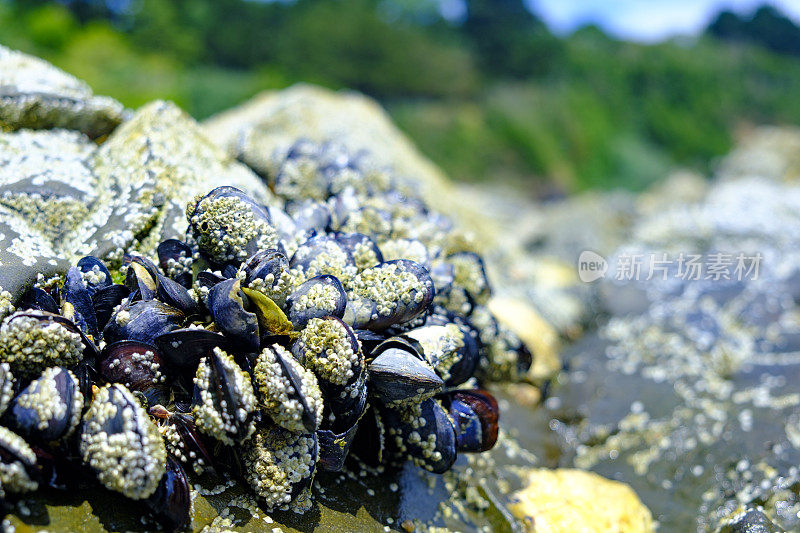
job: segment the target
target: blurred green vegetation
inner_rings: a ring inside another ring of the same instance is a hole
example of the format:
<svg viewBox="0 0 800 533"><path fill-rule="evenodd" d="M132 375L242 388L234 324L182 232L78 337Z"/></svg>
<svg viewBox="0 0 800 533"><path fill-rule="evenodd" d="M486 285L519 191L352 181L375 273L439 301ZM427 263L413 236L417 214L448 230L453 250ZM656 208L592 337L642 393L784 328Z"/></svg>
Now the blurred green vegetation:
<svg viewBox="0 0 800 533"><path fill-rule="evenodd" d="M640 189L664 176L671 167L686 166L702 170L731 148L733 133L752 124L800 124L800 101L792 90L800 85L799 28L772 8L763 8L750 17L722 12L702 38L646 46L612 39L593 26L559 39L518 0L465 0L465 12L451 19L442 18L437 0L305 0L264 2L242 0L64 0L60 2L0 0L0 43L40 56L87 81L97 93L111 95L133 108L155 98L172 99L200 120L243 101L261 91L307 81L334 88L355 88L379 99L424 153L457 179L513 182L537 193L620 187Z"/></svg>

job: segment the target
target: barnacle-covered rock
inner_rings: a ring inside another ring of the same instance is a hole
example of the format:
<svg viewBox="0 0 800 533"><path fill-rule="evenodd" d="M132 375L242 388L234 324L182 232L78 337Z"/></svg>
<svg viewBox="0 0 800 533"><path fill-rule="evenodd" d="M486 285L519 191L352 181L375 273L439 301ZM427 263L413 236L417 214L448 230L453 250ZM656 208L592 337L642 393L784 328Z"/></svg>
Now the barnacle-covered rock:
<svg viewBox="0 0 800 533"><path fill-rule="evenodd" d="M125 112L122 105L112 98L93 95L87 84L40 59L0 46L0 130L63 128L79 130L94 138L110 133L125 117Z"/></svg>
<svg viewBox="0 0 800 533"><path fill-rule="evenodd" d="M192 412L195 418L195 424L198 430L226 444L232 444L243 441L250 437L255 429L253 418L257 407L257 402L249 375L240 368L231 356L219 348L215 348L208 357L201 359L194 381L195 386Z"/></svg>
<svg viewBox="0 0 800 533"><path fill-rule="evenodd" d="M72 372L62 367L50 367L44 371L40 377L32 381L13 401L9 407L6 417L11 429L23 436L42 442L56 441L69 437L78 425L84 404L84 400L78 380Z"/></svg>
<svg viewBox="0 0 800 533"><path fill-rule="evenodd" d="M46 367L56 365L69 366L73 365L82 359L85 347L84 340L77 327L66 318L43 311L30 310L17 312L6 318L0 327L0 360L8 363L14 373L23 376L34 376Z"/></svg>
<svg viewBox="0 0 800 533"><path fill-rule="evenodd" d="M122 384L110 384L99 389L85 415L81 437L80 449L84 462L94 470L100 482L107 488L121 493L129 498L138 500L146 498L153 494L165 472L166 450L163 440L155 425L128 389Z"/></svg>
<svg viewBox="0 0 800 533"><path fill-rule="evenodd" d="M322 421L323 401L316 378L313 373L297 362L287 350L276 344L263 350L259 355L253 370L253 380L262 410L279 426L296 433L311 433L318 429Z"/></svg>
<svg viewBox="0 0 800 533"><path fill-rule="evenodd" d="M317 454L317 442L315 434L299 435L277 427L261 429L243 445L243 460L245 467L245 478L252 489L268 509L286 508L292 501L303 501L297 498L310 487L316 470Z"/></svg>

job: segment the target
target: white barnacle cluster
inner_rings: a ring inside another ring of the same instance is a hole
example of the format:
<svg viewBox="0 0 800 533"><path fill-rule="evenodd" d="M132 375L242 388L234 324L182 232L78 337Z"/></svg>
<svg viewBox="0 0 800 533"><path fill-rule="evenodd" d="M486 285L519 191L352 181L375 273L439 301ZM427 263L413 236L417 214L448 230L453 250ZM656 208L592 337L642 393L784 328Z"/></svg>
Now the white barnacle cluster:
<svg viewBox="0 0 800 533"><path fill-rule="evenodd" d="M72 434L80 420L80 416L83 405L83 396L78 387L74 386L74 392L70 406L66 403L66 399L58 389L57 376L62 372L67 372L68 378L72 381L71 385L77 385L77 380L72 372L58 367L50 367L43 372L42 376L33 381L16 399L16 405L24 409L32 410L36 415L35 417L38 421L37 428L44 431L52 424L56 423L69 414L69 419L66 432L61 438L65 438Z"/></svg>
<svg viewBox="0 0 800 533"><path fill-rule="evenodd" d="M392 221L389 217L384 217L380 210L371 208L365 208L351 212L339 230L349 233L359 233L367 235L386 236L392 234Z"/></svg>
<svg viewBox="0 0 800 533"><path fill-rule="evenodd" d="M258 356L254 370L253 377L261 406L277 425L296 433L304 433L303 416L305 409L300 397L304 398L315 420L315 426L318 427L322 421L323 401L316 377L293 358L291 354L282 347L276 344L264 349ZM295 387L289 375L285 372L278 358L280 356L288 368L288 372L297 376L300 387L299 392Z"/></svg>
<svg viewBox="0 0 800 533"><path fill-rule="evenodd" d="M409 305L413 303L418 304L423 300L426 289L425 285L411 272L403 268L397 263L383 263L377 266L364 270L353 278L348 284L349 294L355 300L366 300L375 304L377 313L381 316L389 316L400 304Z"/></svg>
<svg viewBox="0 0 800 533"><path fill-rule="evenodd" d="M80 333L70 331L60 323L52 321L43 326L44 318L17 312L6 319L0 327L0 360L8 363L14 371L24 375L36 374L46 367L56 365L71 366L81 360L84 347Z"/></svg>
<svg viewBox="0 0 800 533"><path fill-rule="evenodd" d="M193 262L193 257L183 255L176 259L176 258L171 257L167 259L166 264L165 274L172 279L174 279L183 274L191 271Z"/></svg>
<svg viewBox="0 0 800 533"><path fill-rule="evenodd" d="M84 428L81 436L80 449L84 461L94 469L100 482L107 488L121 493L132 499L144 499L154 493L165 471L166 449L158 429L125 386L120 384L113 384L100 388L84 417Z"/></svg>
<svg viewBox="0 0 800 533"><path fill-rule="evenodd" d="M7 291L0 287L0 320L1 320L14 312L15 308L13 304L13 297L10 292Z"/></svg>
<svg viewBox="0 0 800 533"><path fill-rule="evenodd" d="M310 309L317 309L328 313L332 313L336 310L340 295L339 291L334 285L327 283L314 283L305 294L302 295L293 302L294 309L301 312Z"/></svg>
<svg viewBox="0 0 800 533"><path fill-rule="evenodd" d="M359 272L376 265L379 263L377 255L370 242L366 240L356 243L351 252L358 272Z"/></svg>
<svg viewBox="0 0 800 533"><path fill-rule="evenodd" d="M38 488L38 484L28 473L26 466L33 466L36 462L35 454L27 444L23 438L4 427L0 426L0 447L11 452L13 459L0 461L0 490L15 493L29 492L34 491Z"/></svg>
<svg viewBox="0 0 800 533"><path fill-rule="evenodd" d="M420 241L415 239L398 238L396 239L390 239L385 241L380 244L380 249L385 261L400 259L407 259L412 260L421 264L426 264L428 261L428 250L424 244Z"/></svg>
<svg viewBox="0 0 800 533"><path fill-rule="evenodd" d="M295 288L298 283L290 270L283 270L277 278L273 273L269 273L263 278L254 278L251 282L247 284L247 288L252 289L263 294L273 300L277 305L282 306L290 292ZM244 283L247 274L241 268L237 273L237 277Z"/></svg>
<svg viewBox="0 0 800 533"><path fill-rule="evenodd" d="M432 470L431 464L442 460L442 454L437 448L438 441L435 427L428 427L429 421L422 412L421 404L415 404L399 411L403 425L394 428L388 427L389 435L393 437L398 450L402 453L407 454L407 458L411 460L415 465L428 470ZM417 449L411 451L408 447L413 447Z"/></svg>
<svg viewBox="0 0 800 533"><path fill-rule="evenodd" d="M237 401L239 405L229 406L226 399L215 396L215 386L212 382L216 369L212 369L212 361L208 358L202 358L198 367L194 382L200 393L200 403L194 405L192 411L195 418L195 424L198 430L211 436L224 443L231 445L235 442L233 436L238 440L247 439L253 432L255 427L252 420L241 436L237 434L237 425L244 424L256 408L257 402L249 375L242 371L229 354L217 347L213 353L223 370L224 376L216 378L227 380L222 386L233 392L229 396Z"/></svg>
<svg viewBox="0 0 800 533"><path fill-rule="evenodd" d="M243 260L249 255L247 247L255 245L256 249L266 249L275 247L278 239L275 229L266 221L259 218L248 204L239 198L233 197L204 197L198 199L196 205L190 204L187 210L187 216L198 245L209 257L219 262Z"/></svg>
<svg viewBox="0 0 800 533"><path fill-rule="evenodd" d="M299 435L274 427L259 430L253 437L244 444L243 458L246 468L246 480L255 493L261 498L266 506L271 509L287 507L292 499L292 493L296 484L305 482L309 484L314 472L317 456L316 442L312 435Z"/></svg>
<svg viewBox="0 0 800 533"><path fill-rule="evenodd" d="M316 161L308 158L298 158L287 160L283 165L279 176L275 181L275 190L280 196L299 198L312 198L318 200L324 200L327 194L327 184L317 171L318 169Z"/></svg>
<svg viewBox="0 0 800 533"><path fill-rule="evenodd" d="M94 265L91 270L85 272L81 272L82 280L83 278L84 285L96 285L106 282L107 275L102 271L98 265Z"/></svg>
<svg viewBox="0 0 800 533"><path fill-rule="evenodd" d="M308 264L306 268L302 269L302 274L308 279L325 274L333 275L342 281L353 277L356 273L356 267L351 264L351 257L341 245L331 240L327 240L320 244L325 249L321 251L317 250L313 250L314 256ZM312 249L301 246L295 254L295 260L304 261L307 254L311 253Z"/></svg>
<svg viewBox="0 0 800 533"><path fill-rule="evenodd" d="M14 379L8 363L4 362L0 364L0 415L4 413L14 395Z"/></svg>
<svg viewBox="0 0 800 533"><path fill-rule="evenodd" d="M326 381L335 385L343 386L348 384L360 370L363 365L361 349L353 350L349 333L343 324L337 320L315 318L310 320L301 333L298 341L302 347L306 363L314 372Z"/></svg>

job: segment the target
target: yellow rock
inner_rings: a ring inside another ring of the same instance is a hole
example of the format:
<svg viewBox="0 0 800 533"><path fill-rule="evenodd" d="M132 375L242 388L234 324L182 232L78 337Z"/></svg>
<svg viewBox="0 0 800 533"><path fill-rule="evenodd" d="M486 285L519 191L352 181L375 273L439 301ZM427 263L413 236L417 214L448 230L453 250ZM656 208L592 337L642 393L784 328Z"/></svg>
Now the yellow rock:
<svg viewBox="0 0 800 533"><path fill-rule="evenodd" d="M495 296L488 303L489 310L499 322L517 335L533 355L533 364L529 373L531 378L536 381L548 378L555 374L560 368L560 361L558 355L560 348L560 342L556 330L545 320L538 313L531 304L521 299L502 296Z"/></svg>
<svg viewBox="0 0 800 533"><path fill-rule="evenodd" d="M631 488L624 483L608 480L594 473L572 469L534 469L529 472L528 486L512 496L515 502L509 506L512 513L528 525L528 531L538 533L642 533L656 531L650 511L645 507Z"/></svg>

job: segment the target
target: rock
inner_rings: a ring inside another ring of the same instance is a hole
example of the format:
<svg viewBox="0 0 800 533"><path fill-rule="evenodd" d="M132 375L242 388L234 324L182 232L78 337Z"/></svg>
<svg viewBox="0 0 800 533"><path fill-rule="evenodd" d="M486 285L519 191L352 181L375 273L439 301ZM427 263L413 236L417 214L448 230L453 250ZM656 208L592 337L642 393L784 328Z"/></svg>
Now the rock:
<svg viewBox="0 0 800 533"><path fill-rule="evenodd" d="M120 103L109 97L95 96L85 83L42 60L7 48L0 45L0 130L12 131L24 128L37 129L62 128L80 131L94 139L109 133L124 120L126 112Z"/></svg>
<svg viewBox="0 0 800 533"><path fill-rule="evenodd" d="M502 297L493 297L488 304L490 310L496 319L518 336L533 355L533 362L528 376L536 382L541 382L554 376L562 368L559 359L560 341L554 328L543 319L530 304L518 298Z"/></svg>
<svg viewBox="0 0 800 533"><path fill-rule="evenodd" d="M530 532L541 533L645 533L655 531L655 526L649 510L644 506L630 487L623 483L605 479L593 473L570 469L533 469L528 474L526 487L512 496L511 510L514 515L524 520Z"/></svg>

